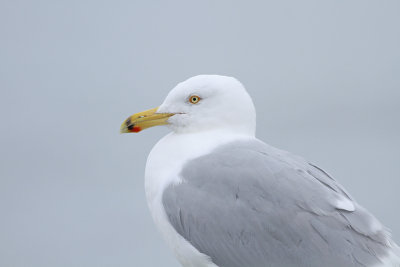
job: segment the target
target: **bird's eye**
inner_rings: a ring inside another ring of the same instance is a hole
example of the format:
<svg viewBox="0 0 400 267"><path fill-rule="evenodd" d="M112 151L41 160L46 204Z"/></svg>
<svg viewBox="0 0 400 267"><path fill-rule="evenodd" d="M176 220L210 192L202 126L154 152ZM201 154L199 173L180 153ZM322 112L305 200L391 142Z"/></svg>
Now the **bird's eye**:
<svg viewBox="0 0 400 267"><path fill-rule="evenodd" d="M190 103L195 104L199 102L201 98L200 97L196 95L192 95L191 97L190 95L189 101Z"/></svg>

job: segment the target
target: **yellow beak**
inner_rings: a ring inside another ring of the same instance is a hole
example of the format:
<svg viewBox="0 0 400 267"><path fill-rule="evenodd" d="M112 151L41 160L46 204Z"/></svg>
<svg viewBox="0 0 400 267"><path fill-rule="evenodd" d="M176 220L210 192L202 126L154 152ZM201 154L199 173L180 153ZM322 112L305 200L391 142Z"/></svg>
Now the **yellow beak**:
<svg viewBox="0 0 400 267"><path fill-rule="evenodd" d="M160 125L164 125L168 124L168 118L176 114L171 113L156 113L158 107L151 109L141 112L135 114L126 119L122 124L120 129L120 133L129 133L134 132L136 133L147 128Z"/></svg>

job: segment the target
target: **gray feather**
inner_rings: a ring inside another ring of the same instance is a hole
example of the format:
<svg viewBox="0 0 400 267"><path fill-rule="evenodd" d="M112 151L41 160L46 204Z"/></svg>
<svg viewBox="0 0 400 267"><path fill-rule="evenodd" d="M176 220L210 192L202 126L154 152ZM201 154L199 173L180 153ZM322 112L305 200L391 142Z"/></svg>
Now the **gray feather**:
<svg viewBox="0 0 400 267"><path fill-rule="evenodd" d="M301 158L267 145L259 141L232 143L221 147L209 154L192 160L185 165L181 173L182 183L167 187L163 195L163 203L168 219L177 232L201 252L209 256L215 264L221 267L310 266L371 266L380 262L385 256L390 248L390 236L385 229L372 229L371 224L379 225L375 218L356 203L336 181L322 170ZM348 210L337 205L338 200L350 201L356 210Z"/></svg>

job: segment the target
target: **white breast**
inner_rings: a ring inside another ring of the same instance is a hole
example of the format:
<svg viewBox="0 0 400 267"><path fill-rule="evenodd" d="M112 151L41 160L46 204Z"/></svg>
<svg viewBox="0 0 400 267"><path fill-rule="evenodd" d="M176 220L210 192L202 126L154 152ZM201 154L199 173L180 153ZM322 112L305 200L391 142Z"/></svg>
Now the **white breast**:
<svg viewBox="0 0 400 267"><path fill-rule="evenodd" d="M183 165L189 160L207 154L218 146L239 139L247 139L252 137L217 131L188 134L181 134L171 133L160 140L153 148L148 157L146 166L145 179L145 188L147 200L150 210L156 225L161 232L168 245L172 248L177 258L184 267L216 267L207 256L201 253L175 231L167 219L162 202L162 195L164 190L169 184L181 182L179 175Z"/></svg>

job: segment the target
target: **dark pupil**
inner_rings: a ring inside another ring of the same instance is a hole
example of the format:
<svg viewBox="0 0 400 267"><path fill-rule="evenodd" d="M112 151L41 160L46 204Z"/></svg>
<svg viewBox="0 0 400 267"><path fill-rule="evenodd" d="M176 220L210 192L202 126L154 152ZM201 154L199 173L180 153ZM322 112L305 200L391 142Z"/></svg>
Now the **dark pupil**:
<svg viewBox="0 0 400 267"><path fill-rule="evenodd" d="M197 98L195 97L193 97L192 101L196 102L197 100Z"/></svg>

